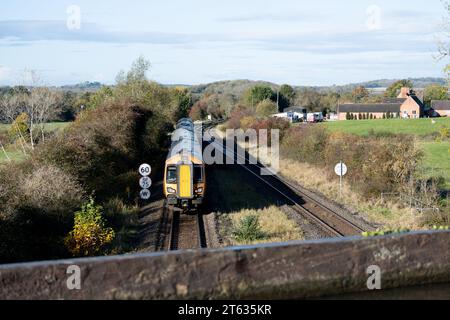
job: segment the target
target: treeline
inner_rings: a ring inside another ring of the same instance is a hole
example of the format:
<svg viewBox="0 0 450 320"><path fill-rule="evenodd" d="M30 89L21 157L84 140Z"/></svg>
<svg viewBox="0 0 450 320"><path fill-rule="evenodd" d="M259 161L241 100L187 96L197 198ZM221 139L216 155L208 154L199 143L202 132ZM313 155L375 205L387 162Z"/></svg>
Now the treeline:
<svg viewBox="0 0 450 320"><path fill-rule="evenodd" d="M190 116L196 119L203 119L210 115L215 118L230 117L235 108L245 106L255 109L262 100L266 100L276 103L277 108L270 111L281 112L288 108L293 106L305 108L310 112L322 112L324 116L332 112L336 112L339 104L352 103L382 103L396 98L402 87L413 88L414 82L404 79L391 83L383 94L373 94L365 86L333 87L320 88L308 87L295 87L285 84L280 86L265 82L253 82L246 80L226 81L200 86L195 86L189 89L193 94L195 102ZM425 87L423 94L425 104L430 105L431 100L448 100L448 87L439 83L432 83Z"/></svg>
<svg viewBox="0 0 450 320"><path fill-rule="evenodd" d="M74 123L61 132L38 144L30 157L23 161L0 166L0 263L61 258L95 254L122 253L123 243L120 235L126 213L131 212L137 198L138 176L136 169L144 160L157 168L158 163L166 155L167 135L173 128L174 120L186 111L186 92L163 87L146 79L145 73L149 66L145 59L138 59L128 73L123 73L117 84L111 91L98 93L95 99L96 105L90 105L78 115Z"/></svg>

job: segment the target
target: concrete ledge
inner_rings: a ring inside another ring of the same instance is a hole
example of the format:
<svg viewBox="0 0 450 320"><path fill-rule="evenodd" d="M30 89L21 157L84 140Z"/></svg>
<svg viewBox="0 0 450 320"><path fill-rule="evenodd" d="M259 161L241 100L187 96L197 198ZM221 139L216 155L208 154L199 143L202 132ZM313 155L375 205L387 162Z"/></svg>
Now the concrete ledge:
<svg viewBox="0 0 450 320"><path fill-rule="evenodd" d="M450 232L438 232L424 232L393 236L300 242L234 248L123 256L9 265L0 266L0 299L261 299L293 299L343 295L351 293L367 294L367 268L373 264L381 268L381 285L383 290L430 284L450 283ZM78 265L81 270L81 290L69 290L66 283L69 276L66 272L69 265Z"/></svg>

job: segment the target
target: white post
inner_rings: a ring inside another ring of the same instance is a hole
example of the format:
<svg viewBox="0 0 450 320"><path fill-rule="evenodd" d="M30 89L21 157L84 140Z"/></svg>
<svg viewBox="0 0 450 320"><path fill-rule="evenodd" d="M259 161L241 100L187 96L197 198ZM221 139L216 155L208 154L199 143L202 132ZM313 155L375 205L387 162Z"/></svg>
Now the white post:
<svg viewBox="0 0 450 320"><path fill-rule="evenodd" d="M342 190L343 174L343 163L341 159L340 166L340 197L342 201Z"/></svg>

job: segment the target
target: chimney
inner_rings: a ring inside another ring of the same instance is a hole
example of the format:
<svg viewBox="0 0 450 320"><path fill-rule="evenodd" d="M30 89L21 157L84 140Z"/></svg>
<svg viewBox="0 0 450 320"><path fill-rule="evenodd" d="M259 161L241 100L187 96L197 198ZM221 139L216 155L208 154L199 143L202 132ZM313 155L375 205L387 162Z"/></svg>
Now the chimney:
<svg viewBox="0 0 450 320"><path fill-rule="evenodd" d="M407 87L402 87L400 93L397 98L406 99L408 98L409 94L411 89Z"/></svg>

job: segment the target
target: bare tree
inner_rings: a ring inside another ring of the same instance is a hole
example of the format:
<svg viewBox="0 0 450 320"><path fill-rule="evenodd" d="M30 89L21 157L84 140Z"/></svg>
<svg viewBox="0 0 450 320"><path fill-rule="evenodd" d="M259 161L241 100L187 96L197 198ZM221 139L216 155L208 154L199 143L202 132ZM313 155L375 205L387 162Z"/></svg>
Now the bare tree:
<svg viewBox="0 0 450 320"><path fill-rule="evenodd" d="M61 100L61 95L56 92L52 91L47 88L43 87L33 89L32 96L34 93L36 100L36 113L35 117L36 123L39 127L41 133L42 141L45 141L45 126L49 121L52 118L56 116L59 109L58 102L62 101Z"/></svg>
<svg viewBox="0 0 450 320"><path fill-rule="evenodd" d="M442 34L438 40L438 50L439 52L437 58L439 60L445 59L446 57L450 57L450 5L448 1L442 1L442 3L445 9L445 16L443 17L442 28Z"/></svg>
<svg viewBox="0 0 450 320"><path fill-rule="evenodd" d="M39 73L36 71L32 70L26 72L31 81L32 88L29 95L27 97L25 105L25 111L29 118L29 127L30 135L29 139L31 147L34 151L36 138L36 130L39 130L43 140L45 140L44 128L46 124L57 111L57 103L59 100L59 95L43 85Z"/></svg>
<svg viewBox="0 0 450 320"><path fill-rule="evenodd" d="M18 125L15 121L18 115L24 111L24 102L26 99L26 95L21 93L15 92L15 93L4 95L0 100L0 108L1 106L0 112L2 117L13 125L15 125L15 131L23 152L25 154L27 154L26 149L27 142L21 130Z"/></svg>

